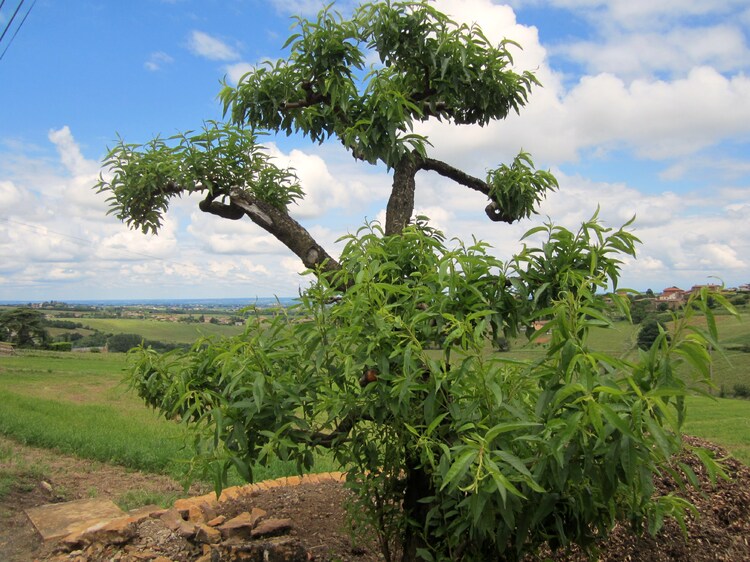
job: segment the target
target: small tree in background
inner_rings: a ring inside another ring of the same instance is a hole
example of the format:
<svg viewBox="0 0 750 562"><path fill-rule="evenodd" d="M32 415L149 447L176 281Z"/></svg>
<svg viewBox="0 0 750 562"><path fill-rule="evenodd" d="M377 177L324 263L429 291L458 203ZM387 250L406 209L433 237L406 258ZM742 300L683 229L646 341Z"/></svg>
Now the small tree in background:
<svg viewBox="0 0 750 562"><path fill-rule="evenodd" d="M137 334L125 333L121 333L119 334L114 334L108 337L106 343L108 351L113 352L126 352L133 348L143 344L143 337Z"/></svg>
<svg viewBox="0 0 750 562"><path fill-rule="evenodd" d="M637 344L640 349L646 350L650 348L659 336L661 334L667 332L665 326L655 318L649 318L643 322L637 336Z"/></svg>
<svg viewBox="0 0 750 562"><path fill-rule="evenodd" d="M40 311L29 308L17 308L0 311L0 341L5 341L13 344L21 348L44 347L49 339L49 335L44 325L44 314Z"/></svg>
<svg viewBox="0 0 750 562"><path fill-rule="evenodd" d="M285 244L308 267L311 280L294 309L251 321L243 337L198 342L190 352L162 355L144 348L135 357L130 381L142 397L169 417L181 416L195 431L196 462L213 475L220 490L231 467L251 481L253 466L278 458L295 460L301 470L313 468L316 450L330 450L343 467L388 561L400 554L403 560L489 560L519 557L546 542L553 547L575 543L588 547L621 519L656 530L665 514L680 514L685 502L671 496L653 500L653 474L665 468L680 445L679 428L684 412L685 382L674 375L676 363L689 360L702 378L708 374L706 344L714 335L677 326L671 340L631 363L589 348L590 328L609 325L598 290L618 281L621 254L634 255L637 240L627 229L604 229L595 216L575 233L548 223L527 233L547 236L541 248L526 247L507 263L495 259L485 243L450 243L423 218L413 218L417 174L430 170L489 197L485 212L491 221L510 223L526 217L557 182L549 172L537 170L526 152L479 179L429 155L429 140L413 132L414 125L431 119L482 126L524 106L536 77L512 70L511 41L492 44L477 26L458 25L424 1L363 4L349 20L325 9L314 22L298 18L287 59L257 67L220 94L231 123L207 123L202 130L138 146L120 142L105 161L114 174L97 187L110 196L111 211L133 228L156 232L173 196L201 193L200 210L232 221L247 218ZM305 195L292 170L277 168L257 142L258 131L303 135L318 143L336 139L359 161L384 165L393 175L384 226L370 223L346 238L341 256L335 260L289 212L290 205ZM514 336L538 319L547 319L552 338L543 357L533 361L511 360L491 351L492 339ZM365 69L368 50L381 64ZM627 300L614 295L622 313L627 315Z"/></svg>

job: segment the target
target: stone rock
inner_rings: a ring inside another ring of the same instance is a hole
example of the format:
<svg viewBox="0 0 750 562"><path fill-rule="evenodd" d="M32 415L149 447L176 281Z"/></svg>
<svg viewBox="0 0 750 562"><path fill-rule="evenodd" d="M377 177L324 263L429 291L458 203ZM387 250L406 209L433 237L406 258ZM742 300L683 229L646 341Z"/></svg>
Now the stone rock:
<svg viewBox="0 0 750 562"><path fill-rule="evenodd" d="M252 530L256 527L258 521L267 515L265 511L259 508L253 508L250 513L244 512L234 518L227 521L219 526L218 528L224 538L250 538Z"/></svg>
<svg viewBox="0 0 750 562"><path fill-rule="evenodd" d="M79 533L91 526L104 520L111 520L122 516L126 514L110 500L96 498L47 505L26 509L25 512L42 538L46 542L69 536L74 533Z"/></svg>
<svg viewBox="0 0 750 562"><path fill-rule="evenodd" d="M226 521L226 517L223 515L218 515L212 519L207 522L207 526L208 525L212 527L215 527L220 525Z"/></svg>
<svg viewBox="0 0 750 562"><path fill-rule="evenodd" d="M168 510L157 505L151 504L134 509L128 512L128 516L134 517L138 517L142 519L151 518L157 518Z"/></svg>
<svg viewBox="0 0 750 562"><path fill-rule="evenodd" d="M229 560L237 561L258 562L308 562L310 559L307 552L299 540L295 538L286 536L263 540L250 542L239 545L233 545L229 546L227 552Z"/></svg>
<svg viewBox="0 0 750 562"><path fill-rule="evenodd" d="M194 540L199 543L208 544L215 544L221 541L222 535L219 530L204 523L198 523L195 527L195 535Z"/></svg>
<svg viewBox="0 0 750 562"><path fill-rule="evenodd" d="M184 538L191 538L195 533L195 524L184 520L179 510L174 508L169 510L160 516L160 519L164 524L168 528Z"/></svg>
<svg viewBox="0 0 750 562"><path fill-rule="evenodd" d="M251 532L251 539L279 536L288 533L292 528L292 521L289 519L283 519L269 518L259 523Z"/></svg>
<svg viewBox="0 0 750 562"><path fill-rule="evenodd" d="M187 512L187 520L193 522L205 522L215 518L217 514L214 508L206 502L196 502L189 506Z"/></svg>

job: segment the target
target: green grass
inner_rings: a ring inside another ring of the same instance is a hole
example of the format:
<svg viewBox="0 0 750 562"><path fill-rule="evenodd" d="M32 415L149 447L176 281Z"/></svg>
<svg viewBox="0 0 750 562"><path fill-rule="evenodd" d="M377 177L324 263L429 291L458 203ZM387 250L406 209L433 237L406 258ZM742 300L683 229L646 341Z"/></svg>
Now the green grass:
<svg viewBox="0 0 750 562"><path fill-rule="evenodd" d="M38 465L31 465L22 458L19 458L10 447L0 444L0 500L2 500L14 490L21 491L28 491L33 490L40 478L42 478L46 467Z"/></svg>
<svg viewBox="0 0 750 562"><path fill-rule="evenodd" d="M116 464L142 471L168 474L180 478L192 451L182 448L188 433L185 427L175 422L166 420L148 408L121 383L126 365L126 354L93 354L34 352L22 352L15 356L0 358L0 433L19 442L51 449L83 458ZM296 474L295 464L278 460L254 469L255 480L260 480ZM337 470L331 458L317 457L316 471ZM230 484L240 483L235 476Z"/></svg>
<svg viewBox="0 0 750 562"><path fill-rule="evenodd" d="M114 463L142 471L180 475L191 452L182 448L186 433L185 427L157 416L121 383L127 364L126 354L91 354L24 351L14 356L0 358L0 433L20 442L46 447L85 458ZM750 401L690 398L686 432L715 442L727 448L743 462L750 464ZM167 323L145 320L115 319L84 319L103 331L138 333L150 339L191 342L199 330L204 333L239 332L242 327ZM750 384L750 354L732 350L724 357L715 352L714 379L718 389L722 384L730 394L734 383ZM638 327L622 322L610 330L596 330L592 335L592 346L617 356L631 352ZM750 341L750 323L724 316L718 318L722 343L743 344ZM279 461L268 467L256 467L255 480L294 474L297 470L293 464ZM517 341L508 356L529 359L544 352L541 347ZM315 470L336 470L334 462L327 458L319 458ZM14 477L6 470L4 478L0 473L0 493ZM123 505L138 504L145 499L123 498ZM0 463L5 453L0 449Z"/></svg>
<svg viewBox="0 0 750 562"><path fill-rule="evenodd" d="M0 432L22 443L48 448L94 460L112 463L143 471L177 474L179 470L177 464L180 458L185 459L185 452L181 450L185 435L183 427L173 423L161 423L156 414L145 409L138 414L130 407L128 412L120 411L111 405L91 404L75 404L67 401L37 398L0 390L0 402L4 405L0 412Z"/></svg>
<svg viewBox="0 0 750 562"><path fill-rule="evenodd" d="M713 399L709 397L690 397L687 402L688 412L684 432L688 434L703 438L718 444L730 451L734 456L745 464L750 465L750 400L724 399Z"/></svg>
<svg viewBox="0 0 750 562"><path fill-rule="evenodd" d="M234 326L205 323L198 324L177 322L163 322L155 320L137 319L116 319L86 318L81 320L83 324L104 333L128 333L137 334L146 339L174 343L192 343L201 336L230 336L240 334L244 330L244 326Z"/></svg>
<svg viewBox="0 0 750 562"><path fill-rule="evenodd" d="M114 503L124 511L130 511L137 508L148 505L157 505L166 508L171 507L177 499L185 495L174 492L162 492L142 490L130 490L114 499Z"/></svg>

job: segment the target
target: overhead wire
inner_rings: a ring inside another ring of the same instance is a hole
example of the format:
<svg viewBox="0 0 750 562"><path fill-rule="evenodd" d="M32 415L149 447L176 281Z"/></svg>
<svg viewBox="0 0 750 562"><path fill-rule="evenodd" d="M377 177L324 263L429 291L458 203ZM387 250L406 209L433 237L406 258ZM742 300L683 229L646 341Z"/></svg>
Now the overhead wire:
<svg viewBox="0 0 750 562"><path fill-rule="evenodd" d="M16 9L8 22L8 23L0 36L0 43L10 28L14 20L21 8L25 0L20 0L19 4L17 5Z"/></svg>
<svg viewBox="0 0 750 562"><path fill-rule="evenodd" d="M15 31L11 37L2 53L0 55L0 61L2 60L11 45L18 34L35 5L37 0L34 0L28 10L23 17ZM0 37L0 43L12 23L13 20L23 4L25 0L21 0L13 16ZM0 0L3 4L5 0ZM0 9L2 8L2 4L0 4Z"/></svg>

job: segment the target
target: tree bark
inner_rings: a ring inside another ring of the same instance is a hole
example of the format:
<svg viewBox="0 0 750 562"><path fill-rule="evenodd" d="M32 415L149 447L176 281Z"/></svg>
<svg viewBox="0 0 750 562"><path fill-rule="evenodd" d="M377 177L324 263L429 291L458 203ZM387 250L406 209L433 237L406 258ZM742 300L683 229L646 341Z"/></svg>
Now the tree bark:
<svg viewBox="0 0 750 562"><path fill-rule="evenodd" d="M414 562L420 559L417 554L418 549L427 547L424 537L425 525L430 506L420 501L424 498L434 495L434 491L429 476L418 464L418 459L408 456L406 462L406 486L404 494L403 508L409 522L406 527L403 538L402 562Z"/></svg>
<svg viewBox="0 0 750 562"><path fill-rule="evenodd" d="M233 189L230 195L231 205L240 209L256 224L274 236L296 255L300 258L306 267L313 269L322 268L323 271L336 271L340 269L340 264L329 255L315 240L305 228L283 211L255 197L240 189Z"/></svg>
<svg viewBox="0 0 750 562"><path fill-rule="evenodd" d="M418 168L416 155L408 153L394 166L394 171L392 191L387 206L386 214L385 235L391 235L400 234L409 222L414 209L415 177Z"/></svg>

